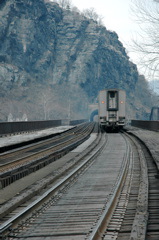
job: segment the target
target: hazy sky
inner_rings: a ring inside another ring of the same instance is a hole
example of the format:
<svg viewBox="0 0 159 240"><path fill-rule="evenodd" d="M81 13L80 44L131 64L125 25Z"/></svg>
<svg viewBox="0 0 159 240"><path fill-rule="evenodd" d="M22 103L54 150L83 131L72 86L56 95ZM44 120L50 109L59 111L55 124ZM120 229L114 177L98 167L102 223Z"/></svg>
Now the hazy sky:
<svg viewBox="0 0 159 240"><path fill-rule="evenodd" d="M80 10L82 11L84 9L93 7L98 15L101 15L103 18L103 22L107 29L110 30L114 31L118 34L119 38L119 40L123 43L124 47L128 50L128 54L130 58L133 62L137 64L137 60L138 58L137 54L130 52L133 49L129 46L132 44L132 39L137 37L137 32L139 31L139 27L134 19L131 8L132 6L132 0L71 0L71 3L75 6Z"/></svg>

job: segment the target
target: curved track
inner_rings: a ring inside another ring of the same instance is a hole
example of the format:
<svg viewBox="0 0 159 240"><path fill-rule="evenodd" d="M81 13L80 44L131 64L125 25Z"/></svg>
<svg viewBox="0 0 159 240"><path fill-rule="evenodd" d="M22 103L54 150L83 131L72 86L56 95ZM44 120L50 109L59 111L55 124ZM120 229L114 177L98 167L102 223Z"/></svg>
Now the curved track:
<svg viewBox="0 0 159 240"><path fill-rule="evenodd" d="M86 123L88 124L83 124L64 133L59 136L50 139L44 140L39 142L39 139L37 139L37 143L31 144L24 147L7 152L0 155L0 171L1 187L5 187L17 180L31 173L36 171L54 161L65 154L69 151L77 146L87 139L92 131L93 131L94 125L93 123Z"/></svg>
<svg viewBox="0 0 159 240"><path fill-rule="evenodd" d="M11 215L12 219L2 224L1 232L11 224L13 229L5 235L7 239L38 239L43 240L48 238L64 240L71 239L78 240L87 239L91 240L100 239L106 240L115 239L121 240L136 239L158 239L158 229L159 224L158 211L159 207L158 200L158 191L159 181L155 177L157 170L152 158L149 152L143 144L133 137L125 134L102 134L102 139L99 146L93 147L85 157L83 156L74 169L68 172L66 176L62 175L58 181L46 192L31 203L25 203L26 207L17 214L17 209L15 216ZM25 214L23 222L16 224L17 218L21 217Z"/></svg>
<svg viewBox="0 0 159 240"><path fill-rule="evenodd" d="M90 155L87 156L80 165L80 169L78 169L78 173L74 174L65 184L61 186L58 190L44 206L39 208L39 210L26 220L22 228L28 226L27 233L24 233L24 238L27 236L40 239L43 239L48 236L52 239L57 239L58 236L61 239L85 239L85 237L89 238L89 234L92 227L96 225L98 221L107 207L107 204L111 202L114 194L117 190L117 187L122 178L126 163L128 159L129 151L127 148L127 144L121 134L113 134L108 136L108 139L106 143L103 135L101 146L93 149ZM21 231L21 227L17 229L10 234L10 237L16 235L22 239L23 239L23 234ZM97 157L96 156L100 150L104 146L102 153ZM31 223L35 217L34 228ZM31 229L32 227L37 230L33 233ZM53 225L49 232L49 224ZM39 227L39 219L42 225ZM40 220L40 215L44 217ZM37 229L35 226L37 223Z"/></svg>

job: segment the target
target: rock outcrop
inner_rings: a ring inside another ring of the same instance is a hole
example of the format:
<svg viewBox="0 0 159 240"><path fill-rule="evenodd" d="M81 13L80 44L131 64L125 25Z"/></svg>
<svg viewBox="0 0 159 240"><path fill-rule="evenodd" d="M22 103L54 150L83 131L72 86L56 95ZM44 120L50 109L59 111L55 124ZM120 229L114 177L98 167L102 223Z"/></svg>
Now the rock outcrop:
<svg viewBox="0 0 159 240"><path fill-rule="evenodd" d="M151 106L151 102L143 102L146 95L140 96L137 89L140 84L140 80L136 65L130 61L123 46L115 32L108 31L105 27L90 19L88 19L77 11L61 9L58 4L41 0L2 0L0 4L0 76L1 92L0 99L2 103L0 111L0 120L5 122L10 113L14 116L19 118L26 113L28 120L70 118L74 119L83 118L88 118L90 112L88 105L96 102L98 91L104 88L121 88L126 90L128 103L127 107L129 117L145 117Z"/></svg>

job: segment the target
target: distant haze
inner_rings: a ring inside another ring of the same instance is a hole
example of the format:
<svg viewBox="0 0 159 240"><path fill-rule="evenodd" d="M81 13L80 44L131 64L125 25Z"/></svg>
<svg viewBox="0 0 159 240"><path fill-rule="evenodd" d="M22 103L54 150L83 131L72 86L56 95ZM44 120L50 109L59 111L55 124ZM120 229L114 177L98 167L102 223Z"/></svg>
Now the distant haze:
<svg viewBox="0 0 159 240"><path fill-rule="evenodd" d="M154 80L150 82L150 87L153 91L159 95L159 80Z"/></svg>

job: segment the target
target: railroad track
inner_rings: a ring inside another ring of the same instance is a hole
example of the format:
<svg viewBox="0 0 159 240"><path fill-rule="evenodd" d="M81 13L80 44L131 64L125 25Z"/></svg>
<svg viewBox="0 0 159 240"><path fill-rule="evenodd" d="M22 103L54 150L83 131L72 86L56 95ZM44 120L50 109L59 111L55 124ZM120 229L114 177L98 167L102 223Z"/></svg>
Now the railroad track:
<svg viewBox="0 0 159 240"><path fill-rule="evenodd" d="M158 171L155 163L149 151L144 143L140 139L135 136L131 135L130 136L126 135L131 143L132 155L128 173L127 177L119 198L115 209L112 213L112 217L107 226L102 238L104 240L114 239L121 240L127 239L134 240L155 240L159 239L159 188Z"/></svg>
<svg viewBox="0 0 159 240"><path fill-rule="evenodd" d="M113 239L122 240L126 239L137 240L145 239L149 240L154 239L158 239L159 213L158 215L159 204L158 197L159 181L155 176L157 173L157 169L147 148L131 136L123 134L106 134L102 134L102 138L100 146L93 146L86 159L82 157L83 162L70 173L65 176L49 190L43 194L49 198L46 200L41 196L32 203L25 203L25 208L18 213L16 212L15 216L3 223L1 227L1 233L10 226L13 228L3 236L7 239L23 239L30 238L43 240L47 238L65 240L69 239L91 240L99 239L108 240ZM17 225L18 218L26 214L25 220ZM34 209L39 202L44 202L38 208Z"/></svg>
<svg viewBox="0 0 159 240"><path fill-rule="evenodd" d="M4 153L0 154L0 171L1 187L3 188L7 186L13 182L31 173L36 171L62 156L88 138L94 127L94 123L86 123L72 129L57 137L53 137L53 138L42 141L37 140L38 142L30 145Z"/></svg>
<svg viewBox="0 0 159 240"><path fill-rule="evenodd" d="M93 146L91 152L86 157L86 159L82 157L83 163L82 162L78 168L78 172L74 170L71 174L71 180L69 174L69 181L66 182L64 186L58 186L58 190L51 198L51 199L36 211L35 215L31 213L31 216L25 221L24 225L19 227L9 234L9 238L16 237L20 233L23 227L29 226L36 214L38 220L43 211L51 216L45 216L45 220L41 222L50 221L52 216L53 225L55 228L55 232L47 232L46 229L40 227L38 235L31 236L39 239L44 238L47 236L57 240L57 237L63 237L63 239L70 239L77 235L81 239L85 238L88 234L91 228L97 221L106 207L108 202L111 200L113 195L117 188L119 181L122 177L123 170L125 173L125 165L128 159L129 151L127 151L127 144L121 135L110 135L106 144L105 139L105 135L103 134L102 140L100 146ZM98 160L97 155L104 147L104 154L109 155L110 157L109 161L105 161L105 157L101 154ZM5 229L6 226L4 222L1 229ZM116 150L116 144L118 141L118 147ZM115 161L118 156L118 163ZM10 223L15 219L11 218ZM62 198L66 196L66 201ZM92 181L95 177L96 181ZM51 191L55 191L54 187ZM34 206L33 202L30 206ZM49 208L53 206L53 210ZM61 233L61 225L63 229ZM115 138L115 145L113 143ZM21 234L20 237L22 239Z"/></svg>
<svg viewBox="0 0 159 240"><path fill-rule="evenodd" d="M53 196L54 200L53 201L59 198L59 196L63 190L68 188L69 184L72 184L72 180L74 182L77 177L77 176L81 174L82 169L84 169L90 164L97 152L101 150L102 146L96 148L96 146L100 140L101 136L100 134L94 143L93 143L91 147L88 147L79 157L77 153L77 155L74 160L72 166L71 166L67 169L67 173L62 171L60 172L59 170L58 176L55 176L55 178L53 182L53 186L46 191L46 189L39 191L40 190L34 191L34 195L37 195L35 201L35 196L31 201L29 196L29 201L22 204L19 203L19 207L17 209L17 202L15 205L15 210L11 211L11 208L7 210L5 214L1 214L1 222L0 231L2 239L3 239L3 233L10 228L12 226L22 217L30 211L31 211L36 207L42 202L49 198L52 193L56 194ZM84 157L88 155L89 154L90 154L89 158L85 160ZM46 207L45 203L43 204L42 209ZM47 182L45 187L45 183L43 188L44 188L48 185ZM41 206L40 208L39 212L40 210L41 212ZM49 199L49 203L50 205L50 201ZM32 219L32 215L31 213L31 217ZM2 208L4 209L3 205ZM90 152L93 151L93 153Z"/></svg>
<svg viewBox="0 0 159 240"><path fill-rule="evenodd" d="M146 148L144 142L137 138L137 140L139 143L141 148L144 155L147 166L147 173L148 179L147 177L148 185L148 193L147 197L148 202L147 206L145 203L146 210L148 213L146 221L145 221L147 224L145 236L144 240L158 240L159 238L159 176L158 174L159 172L156 165L155 161L154 161L150 152L147 147Z"/></svg>

